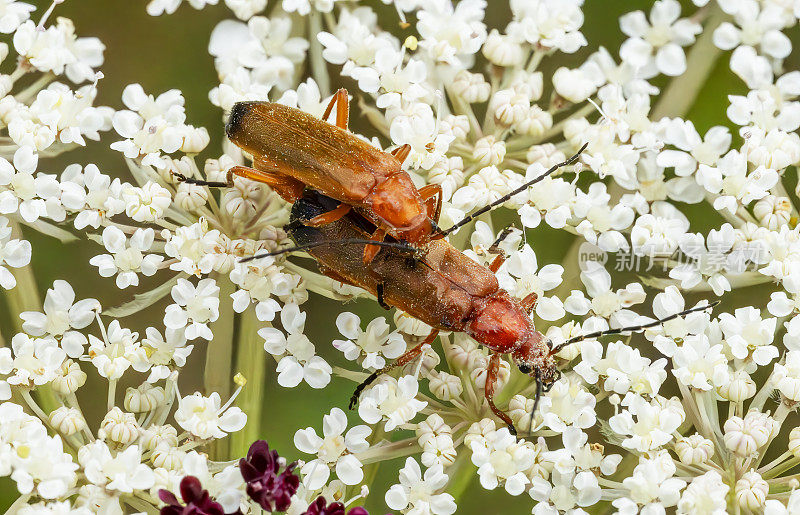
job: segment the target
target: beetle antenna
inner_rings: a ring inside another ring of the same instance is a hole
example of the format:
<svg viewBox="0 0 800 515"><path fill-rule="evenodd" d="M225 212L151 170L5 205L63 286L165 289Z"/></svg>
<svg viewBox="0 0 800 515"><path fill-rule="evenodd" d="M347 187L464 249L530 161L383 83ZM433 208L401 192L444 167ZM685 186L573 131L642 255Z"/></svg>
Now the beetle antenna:
<svg viewBox="0 0 800 515"><path fill-rule="evenodd" d="M535 378L536 390L534 400L534 404L530 414L530 432L534 431L533 430L533 425L536 411L539 403L541 399L542 391L542 383L538 373Z"/></svg>
<svg viewBox="0 0 800 515"><path fill-rule="evenodd" d="M404 250L410 253L416 253L417 249L411 247L407 244L403 243L374 241L375 240L351 238L352 239L332 240L320 241L286 248L271 252L258 254L244 258L239 260L239 262L248 262L254 260L293 252L302 251L322 246L331 245L372 245L389 248Z"/></svg>
<svg viewBox="0 0 800 515"><path fill-rule="evenodd" d="M708 310L719 304L720 300L715 300L705 305L692 308L679 312L673 314L646 324L612 329L592 332L584 335L574 337L556 346L550 351L550 355L554 355L565 347L569 345L583 340L595 338L606 335L618 334L626 332L636 332L660 325L675 318L695 312Z"/></svg>
<svg viewBox="0 0 800 515"><path fill-rule="evenodd" d="M444 237L470 222L477 217L485 213L506 202L516 195L524 191L531 186L539 182L562 167L567 166L577 161L581 154L587 147L589 143L585 143L573 156L562 162L555 165L542 174L493 202L485 206L464 218L454 225L447 229L439 231L438 237Z"/></svg>

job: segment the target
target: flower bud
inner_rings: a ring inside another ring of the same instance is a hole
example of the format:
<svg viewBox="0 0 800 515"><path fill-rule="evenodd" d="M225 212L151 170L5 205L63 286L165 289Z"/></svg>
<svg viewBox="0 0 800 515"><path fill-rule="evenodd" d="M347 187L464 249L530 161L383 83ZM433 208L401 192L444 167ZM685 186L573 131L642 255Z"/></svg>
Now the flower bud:
<svg viewBox="0 0 800 515"><path fill-rule="evenodd" d="M181 209L188 211L194 211L205 205L207 203L209 195L209 190L206 188L198 185L188 184L184 182L178 185L176 194L174 198L175 205Z"/></svg>
<svg viewBox="0 0 800 515"><path fill-rule="evenodd" d="M84 418L78 409L61 406L50 413L48 418L50 425L54 427L58 432L66 436L71 435L88 427Z"/></svg>
<svg viewBox="0 0 800 515"><path fill-rule="evenodd" d="M533 413L534 400L518 394L511 398L508 404L508 413L518 431L525 433L531 431L532 426L536 427L533 422L535 417Z"/></svg>
<svg viewBox="0 0 800 515"><path fill-rule="evenodd" d="M80 368L78 364L70 359L66 359L61 366L51 383L52 388L58 393L65 395L72 394L86 382L87 376Z"/></svg>
<svg viewBox="0 0 800 515"><path fill-rule="evenodd" d="M146 429L141 430L140 442L144 449L149 450L153 450L160 446L164 445L170 447L176 447L178 443L177 431L172 425L164 425L162 426L151 426Z"/></svg>
<svg viewBox="0 0 800 515"><path fill-rule="evenodd" d="M755 470L751 470L744 473L742 477L736 482L735 489L736 500L741 508L755 512L760 512L764 505L769 488L768 484Z"/></svg>
<svg viewBox="0 0 800 515"><path fill-rule="evenodd" d="M471 338L461 334L453 335L453 343L446 346L445 353L448 360L456 369L467 369L471 368L476 356L473 351L477 350L477 346Z"/></svg>
<svg viewBox="0 0 800 515"><path fill-rule="evenodd" d="M445 133L450 132L455 137L457 141L464 141L469 133L470 131L470 126L468 117L464 115L447 115L442 121L440 127L440 132Z"/></svg>
<svg viewBox="0 0 800 515"><path fill-rule="evenodd" d="M421 358L414 359L403 368L405 375L416 375L418 370L420 377L428 376L431 371L440 363L440 356L429 346L427 346L423 349Z"/></svg>
<svg viewBox="0 0 800 515"><path fill-rule="evenodd" d="M796 458L800 458L800 426L791 429L789 436L788 449Z"/></svg>
<svg viewBox="0 0 800 515"><path fill-rule="evenodd" d="M778 430L780 425L775 420L763 413L756 411L750 411L744 418L738 417L733 417L727 420L724 425L724 441L727 447L736 454L743 457L750 456L767 443L775 434Z"/></svg>
<svg viewBox="0 0 800 515"><path fill-rule="evenodd" d="M712 441L698 434L695 434L690 436L679 438L675 445L675 451L681 462L687 465L695 465L707 462L714 454L714 445Z"/></svg>
<svg viewBox="0 0 800 515"><path fill-rule="evenodd" d="M427 417L427 419L417 425L416 432L417 436L420 437L424 434L452 434L452 428L446 424L440 415L436 414L432 414Z"/></svg>
<svg viewBox="0 0 800 515"><path fill-rule="evenodd" d="M419 440L424 450L421 457L422 462L427 468L440 463L444 468L453 464L457 455L451 435L447 434L441 434L439 435L432 435Z"/></svg>
<svg viewBox="0 0 800 515"><path fill-rule="evenodd" d="M499 90L494 94L490 103L489 109L494 115L496 122L502 125L507 126L520 122L529 115L530 103L530 99L526 95L522 95L513 89Z"/></svg>
<svg viewBox="0 0 800 515"><path fill-rule="evenodd" d="M149 383L144 383L137 388L127 388L124 402L124 406L127 411L134 413L148 412L162 405L166 400L166 395L163 387L150 385Z"/></svg>
<svg viewBox="0 0 800 515"><path fill-rule="evenodd" d="M189 154L195 154L200 152L207 146L210 141L210 137L206 129L202 127L200 128L190 128L184 136L183 143L180 149L183 152Z"/></svg>
<svg viewBox="0 0 800 515"><path fill-rule="evenodd" d="M131 444L139 437L139 427L133 414L124 412L118 407L114 407L104 418L100 426L98 433L99 438L105 440L109 440L124 446Z"/></svg>
<svg viewBox="0 0 800 515"><path fill-rule="evenodd" d="M537 138L540 137L548 130L552 127L553 123L552 115L542 109L536 105L530 106L530 108L527 116L518 123L516 125L517 130L521 133L529 135Z"/></svg>
<svg viewBox="0 0 800 515"><path fill-rule="evenodd" d="M459 377L445 372L440 371L432 373L430 378L429 387L434 396L443 401L448 401L458 397L463 393L463 386Z"/></svg>
<svg viewBox="0 0 800 515"><path fill-rule="evenodd" d="M523 57L523 53L521 45L508 36L502 35L495 29L488 36L483 46L482 53L492 64L503 67L507 67L512 66L521 62Z"/></svg>
<svg viewBox="0 0 800 515"><path fill-rule="evenodd" d="M504 159L506 152L505 142L501 140L499 141L493 136L489 135L478 140L475 144L472 155L473 159L483 166L496 165L500 164Z"/></svg>
<svg viewBox="0 0 800 515"><path fill-rule="evenodd" d="M583 102L596 91L596 85L586 75L582 70L578 69L571 70L562 66L553 73L552 81L554 88L558 94L565 99L573 103Z"/></svg>
<svg viewBox="0 0 800 515"><path fill-rule="evenodd" d="M506 360L501 360L500 363L495 381L494 391L499 392L502 390L509 380L511 373L511 366ZM483 366L477 366L471 370L470 377L476 386L480 388L485 388L488 372L488 358Z"/></svg>
<svg viewBox="0 0 800 515"><path fill-rule="evenodd" d="M791 217L791 204L788 198L769 195L756 202L753 208L754 215L761 225L770 230L776 230L787 223Z"/></svg>
<svg viewBox="0 0 800 515"><path fill-rule="evenodd" d="M173 446L163 445L159 445L153 452L150 458L150 460L155 467L161 467L170 470L176 470L181 469L186 453Z"/></svg>
<svg viewBox="0 0 800 515"><path fill-rule="evenodd" d="M465 101L469 103L477 103L484 102L488 99L491 89L490 84L485 80L483 75L462 70L456 74L452 87L455 94L462 98Z"/></svg>
<svg viewBox="0 0 800 515"><path fill-rule="evenodd" d="M728 383L721 386L717 389L719 394L726 399L735 402L741 402L754 396L756 392L756 386L754 382L746 372L740 369L735 372L731 375L731 379Z"/></svg>
<svg viewBox="0 0 800 515"><path fill-rule="evenodd" d="M405 312L398 309L394 312L393 320L399 332L409 335L423 337L428 335L431 331L431 327L423 322L422 322Z"/></svg>
<svg viewBox="0 0 800 515"><path fill-rule="evenodd" d="M464 441L464 444L469 448L473 442L480 441L484 441L487 435L497 429L496 423L491 419L485 418L472 424L467 431Z"/></svg>

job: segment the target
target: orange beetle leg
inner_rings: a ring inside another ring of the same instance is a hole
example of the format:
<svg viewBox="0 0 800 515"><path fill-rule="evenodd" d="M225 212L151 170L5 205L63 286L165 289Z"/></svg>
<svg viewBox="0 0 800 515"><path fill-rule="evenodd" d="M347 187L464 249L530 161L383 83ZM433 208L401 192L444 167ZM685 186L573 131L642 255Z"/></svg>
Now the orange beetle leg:
<svg viewBox="0 0 800 515"><path fill-rule="evenodd" d="M489 266L489 269L494 273L496 273L505 261L506 259L507 258L503 255L498 255L492 262Z"/></svg>
<svg viewBox="0 0 800 515"><path fill-rule="evenodd" d="M335 125L340 128L346 130L348 129L349 113L349 102L347 90L341 87L334 95L326 108L322 117L322 120L327 121L332 111L334 104L337 106L336 119Z"/></svg>
<svg viewBox="0 0 800 515"><path fill-rule="evenodd" d="M526 310L529 315L531 314L536 305L538 299L538 295L534 292L526 296L520 303L522 308Z"/></svg>
<svg viewBox="0 0 800 515"><path fill-rule="evenodd" d="M372 261L379 251L381 247L377 245L368 245L365 247L363 259L364 264L368 264ZM377 229L373 234L369 240L379 242L383 241L386 234L386 231L383 229Z"/></svg>
<svg viewBox="0 0 800 515"><path fill-rule="evenodd" d="M352 207L347 204L340 204L337 208L322 214L316 216L302 223L310 227L317 227L337 221L349 213Z"/></svg>
<svg viewBox="0 0 800 515"><path fill-rule="evenodd" d="M302 197L305 186L302 182L278 172L273 172L256 169L243 166L235 166L228 170L227 179L229 184L233 185L233 175L243 177L269 186L285 200L289 202L293 202Z"/></svg>
<svg viewBox="0 0 800 515"><path fill-rule="evenodd" d="M431 184L423 187L418 190L420 197L425 203L429 218L437 223L441 212L442 202L442 189L440 184Z"/></svg>
<svg viewBox="0 0 800 515"><path fill-rule="evenodd" d="M353 395L350 400L349 409L353 409L358 402L361 392L381 375L399 366L402 366L417 358L425 345L429 345L434 341L440 331L434 328L423 341L396 359L393 363L386 366L381 369L377 370L368 376L366 380L359 384L355 390Z"/></svg>
<svg viewBox="0 0 800 515"><path fill-rule="evenodd" d="M516 435L517 432L509 415L498 408L494 403L493 399L495 392L496 383L499 369L501 354L496 352L492 354L487 372L485 386L485 397L488 404L493 413L507 425L512 435Z"/></svg>
<svg viewBox="0 0 800 515"><path fill-rule="evenodd" d="M409 155L411 151L411 146L408 144L404 144L394 149L390 152L393 156L397 158L401 164L402 164Z"/></svg>

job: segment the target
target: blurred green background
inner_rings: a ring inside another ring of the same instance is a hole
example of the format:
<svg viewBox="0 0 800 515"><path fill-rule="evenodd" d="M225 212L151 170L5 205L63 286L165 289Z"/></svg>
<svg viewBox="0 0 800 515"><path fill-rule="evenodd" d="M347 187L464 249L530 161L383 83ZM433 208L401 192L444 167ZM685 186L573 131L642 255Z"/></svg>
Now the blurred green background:
<svg viewBox="0 0 800 515"><path fill-rule="evenodd" d="M72 18L79 36L98 36L106 46L105 61L97 104L121 108L121 93L126 84L138 82L152 95L174 88L181 89L186 100L187 123L208 128L212 139L206 156L217 156L221 150L222 112L208 102L208 93L218 82L207 47L210 32L220 20L234 17L223 5L210 6L199 12L183 4L175 14L154 18L145 13L145 1L69 0L57 7L54 15ZM302 457L293 447L292 438L296 429L311 426L320 431L322 415L335 406L345 408L354 384L337 378L322 392L305 386L284 390L274 381L274 363L265 353L252 358L263 361L267 371L267 387L262 396L267 407L262 422L263 438L290 460ZM111 279L101 279L87 260L100 252L100 246L87 242L67 245L28 231L34 250L32 262L41 295L57 279L68 279L75 288L78 298L98 297L107 308L129 300L132 291L119 291ZM545 73L560 65L575 66L602 44L615 53L623 39L616 20L625 11L650 8L652 1L620 1L590 0L586 2L583 32L590 44L574 56L561 56L545 61ZM365 323L372 317L386 315L374 302L362 301L343 306L312 295L311 300L303 307L309 312L306 328L319 353L335 366L345 361L329 344L336 337L333 320L344 309L357 312ZM689 113L702 135L709 126L725 123L726 94L745 92L745 86L727 70L727 55L717 61L712 78ZM481 489L474 474L471 480L458 485L460 513L529 513L532 502L526 495L513 499L501 490L492 492ZM99 143L90 143L87 147L40 163L39 171L58 174L69 163L96 163L102 171L128 180L127 170L120 154L107 148L116 139L112 131ZM540 265L561 262L574 237L564 232L539 228L526 235L536 250ZM404 458L392 463L382 463L371 489L373 494L367 506L372 513L386 513L382 495L396 479ZM205 343L198 345L181 375L181 391L186 394L202 387ZM105 395L100 395L94 407L87 396L95 385L105 391L104 383L90 374L89 384L82 389L84 407L94 427L104 413ZM161 326L163 302L144 313L122 320L123 326L142 332L149 325ZM688 208L695 232L720 225L721 219L710 208ZM505 27L511 16L506 1L490 0L486 23L491 27ZM396 13L378 0L360 2L374 7L381 15L383 28L397 28L398 35L408 35L398 28ZM0 509L12 502L16 492L7 479L0 479ZM13 335L13 326L5 305L0 313L0 326L7 342ZM37 20L49 2L32 2L39 7L33 19ZM351 82L339 80L333 74L333 84L354 88ZM496 217L498 227L511 219L510 213ZM578 272L576 267L567 267L566 281ZM352 110L353 123L361 129L358 111ZM789 61L786 69L796 69L797 61ZM151 280L142 282L142 288L158 283ZM794 180L787 182L787 190L794 191ZM735 303L728 299L726 308L731 309Z"/></svg>

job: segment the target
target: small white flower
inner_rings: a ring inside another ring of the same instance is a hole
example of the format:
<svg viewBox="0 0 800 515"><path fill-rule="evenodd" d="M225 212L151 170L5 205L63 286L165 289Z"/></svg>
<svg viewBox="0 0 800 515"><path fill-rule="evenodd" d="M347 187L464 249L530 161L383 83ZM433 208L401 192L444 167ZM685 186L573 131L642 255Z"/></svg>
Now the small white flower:
<svg viewBox="0 0 800 515"><path fill-rule="evenodd" d="M631 38L624 42L620 49L620 55L622 59L641 69L644 77L652 77L658 72L671 76L681 75L686 70L686 59L682 47L694 43L696 35L703 29L698 23L686 18L678 20L682 6L675 0L660 0L655 2L651 11L649 24L642 11L632 12L620 17L620 29Z"/></svg>
<svg viewBox="0 0 800 515"><path fill-rule="evenodd" d="M117 286L122 289L132 285L137 287L139 283L138 272L146 276L151 276L155 274L164 258L157 254L143 254L153 246L154 232L151 228L144 229L140 228L135 231L129 240L121 230L114 226L104 228L102 237L104 246L112 254L104 254L96 256L90 259L89 263L97 267L101 276L106 277L117 275L116 282Z"/></svg>
<svg viewBox="0 0 800 515"><path fill-rule="evenodd" d="M142 463L141 449L135 445L130 446L123 451L113 454L108 447L105 442L99 440L81 447L78 452L78 459L88 480L95 485L104 487L105 489L122 493L131 493L135 490L145 490L154 485L153 471L146 465Z"/></svg>
<svg viewBox="0 0 800 515"><path fill-rule="evenodd" d="M334 340L332 345L343 353L348 360L355 360L365 354L361 366L366 369L380 369L386 365L386 361L380 354L390 359L395 359L404 353L406 349L406 342L400 333L391 331L384 317L374 318L367 326L365 330L361 330L359 317L352 313L344 312L336 318L336 325L340 333L349 340Z"/></svg>
<svg viewBox="0 0 800 515"><path fill-rule="evenodd" d="M28 311L20 314L20 318L24 320L23 329L29 334L35 336L49 335L60 338L60 344L70 358L76 358L82 355L84 346L87 341L86 336L73 329L82 329L91 324L100 305L96 299L86 299L76 302L74 290L68 282L57 279L47 291L43 308L45 313Z"/></svg>
<svg viewBox="0 0 800 515"><path fill-rule="evenodd" d="M265 340L264 349L275 357L280 358L276 370L278 374L278 382L281 386L289 388L295 387L305 380L312 388L321 389L328 385L331 377L332 369L326 361L315 353L316 349L307 336L303 333L306 316L294 302L284 306L281 312L281 322L286 334L276 328L266 327L259 330L258 334Z"/></svg>
<svg viewBox="0 0 800 515"><path fill-rule="evenodd" d="M657 398L650 402L639 396L633 396L628 402L628 406L623 411L609 419L609 424L612 430L625 438L622 443L623 447L643 452L650 451L662 447L673 439L673 434L684 420L685 416L681 404L674 397L671 401L663 398Z"/></svg>
<svg viewBox="0 0 800 515"><path fill-rule="evenodd" d="M206 397L197 392L179 399L178 407L174 415L176 422L184 429L201 439L222 438L229 433L241 430L246 423L247 417L242 410L236 407L229 407L230 401L225 406L221 406L220 395L215 392Z"/></svg>
<svg viewBox="0 0 800 515"><path fill-rule="evenodd" d="M153 222L163 217L165 209L169 207L172 201L172 197L169 191L155 182L149 181L142 187L131 187L123 190L123 198L126 203L126 214L134 220L138 222Z"/></svg>
<svg viewBox="0 0 800 515"><path fill-rule="evenodd" d="M397 379L388 377L362 394L358 410L359 415L366 423L375 424L385 418L386 422L384 427L385 431L391 431L413 419L417 413L427 406L427 402L420 401L415 398L418 392L419 384L414 376L407 375Z"/></svg>
<svg viewBox="0 0 800 515"><path fill-rule="evenodd" d="M0 217L0 286L7 290L14 288L16 285L16 280L14 276L7 268L19 268L29 264L31 257L31 244L26 240L16 239L12 239L12 230L6 217ZM2 23L2 18L0 18L0 23Z"/></svg>
<svg viewBox="0 0 800 515"><path fill-rule="evenodd" d="M365 451L370 447L365 438L371 433L370 427L363 425L354 426L345 433L347 426L347 420L343 411L338 408L333 408L328 415L323 416L323 438L319 437L314 429L310 427L295 432L294 441L295 447L302 452L317 455L317 458L306 463L301 470L305 486L312 490L319 489L328 482L331 467L335 469L337 477L346 485L357 485L363 480L362 464L354 454Z"/></svg>
<svg viewBox="0 0 800 515"><path fill-rule="evenodd" d="M722 481L722 478L718 472L714 471L709 471L702 475L694 478L687 488L684 491L677 505L677 513L681 515L688 515L698 513L706 513L714 515L720 515L727 513L726 508L726 497L730 487Z"/></svg>
<svg viewBox="0 0 800 515"><path fill-rule="evenodd" d="M214 279L207 278L200 280L196 286L181 277L171 291L172 297L176 304L169 305L165 312L164 323L168 329L178 330L185 329L186 340L193 340L199 337L210 341L214 336L207 324L216 321L219 316L219 288Z"/></svg>
<svg viewBox="0 0 800 515"><path fill-rule="evenodd" d="M435 465L427 469L423 475L418 463L413 458L409 457L400 471L399 476L400 483L390 487L385 496L386 503L389 508L396 510L402 510L407 513L418 514L429 513L433 515L449 515L456 512L456 505L452 496L446 493L435 494L445 486L449 477L444 473L441 465Z"/></svg>

